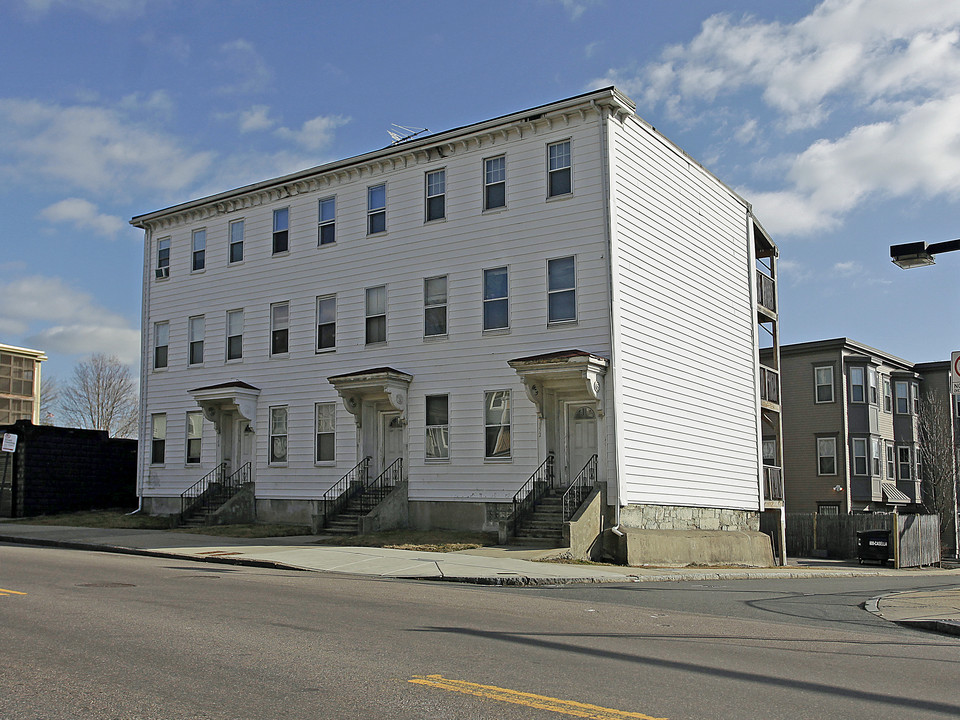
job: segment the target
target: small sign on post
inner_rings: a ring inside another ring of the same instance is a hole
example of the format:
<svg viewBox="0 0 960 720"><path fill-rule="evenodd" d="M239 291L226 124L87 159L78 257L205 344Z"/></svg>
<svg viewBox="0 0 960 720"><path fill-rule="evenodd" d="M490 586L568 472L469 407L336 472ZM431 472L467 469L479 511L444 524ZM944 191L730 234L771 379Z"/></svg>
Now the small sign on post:
<svg viewBox="0 0 960 720"><path fill-rule="evenodd" d="M951 392L955 395L960 395L960 351L954 351L951 356Z"/></svg>
<svg viewBox="0 0 960 720"><path fill-rule="evenodd" d="M2 446L0 446L0 451L5 452L15 452L17 443L18 436L13 433L3 433L2 440Z"/></svg>

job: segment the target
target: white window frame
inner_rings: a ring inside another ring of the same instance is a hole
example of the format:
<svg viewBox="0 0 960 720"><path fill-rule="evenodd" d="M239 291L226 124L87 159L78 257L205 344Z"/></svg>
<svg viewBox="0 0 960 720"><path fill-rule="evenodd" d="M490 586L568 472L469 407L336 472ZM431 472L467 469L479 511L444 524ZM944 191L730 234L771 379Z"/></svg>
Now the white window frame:
<svg viewBox="0 0 960 720"><path fill-rule="evenodd" d="M155 413L151 415L151 434L150 465L159 466L165 464L165 445L167 430L166 413Z"/></svg>
<svg viewBox="0 0 960 720"><path fill-rule="evenodd" d="M814 399L816 404L825 404L835 402L835 396L834 365L821 365L814 367L815 391ZM829 371L829 383L823 382L822 384L818 375L819 371ZM821 399L819 389L829 387L830 399Z"/></svg>
<svg viewBox="0 0 960 720"><path fill-rule="evenodd" d="M449 461L449 394L431 394L425 396L424 402L425 414L425 435L424 458L426 462L444 462ZM443 418L431 417L430 405L432 400L437 400L443 398ZM442 418L446 422L439 423L430 421Z"/></svg>
<svg viewBox="0 0 960 720"><path fill-rule="evenodd" d="M848 368L850 395L849 402L860 404L866 403L866 374L864 366L852 366ZM857 395L856 389L859 389L859 399L855 396ZM855 374L859 375L859 380L855 380Z"/></svg>
<svg viewBox="0 0 960 720"><path fill-rule="evenodd" d="M575 255L547 259L546 270L547 304L547 317L549 325L576 323L578 319L577 296L577 264ZM551 276L550 272L551 264L567 260L571 261L573 268L573 282L572 286L553 287L551 283ZM552 315L554 298L560 295L573 293L573 317L560 317L555 319Z"/></svg>
<svg viewBox="0 0 960 720"><path fill-rule="evenodd" d="M867 400L871 405L879 405L878 378L877 369L871 366L867 366L866 370L867 390Z"/></svg>
<svg viewBox="0 0 960 720"><path fill-rule="evenodd" d="M337 403L333 402L319 402L315 404L315 440L314 457L315 465L321 465L328 466L336 464L336 419ZM321 435L332 437L332 458L320 458L321 445ZM324 418L325 421L332 421L330 425L331 429L321 429L321 409L325 415L331 415L332 417Z"/></svg>
<svg viewBox="0 0 960 720"><path fill-rule="evenodd" d="M852 474L856 476L869 476L869 470L868 442L866 438L855 437L851 439L852 451Z"/></svg>
<svg viewBox="0 0 960 720"><path fill-rule="evenodd" d="M274 255L289 253L289 229L290 209L288 205L287 207L273 209L272 253ZM282 244L282 248L278 250L278 244Z"/></svg>
<svg viewBox="0 0 960 720"><path fill-rule="evenodd" d="M386 183L380 183L367 188L367 235L371 235L385 233L387 229L386 218L387 194L387 188ZM373 205L374 201L373 194L382 188L383 200L381 205ZM382 220L382 229L379 225L378 220Z"/></svg>
<svg viewBox="0 0 960 720"><path fill-rule="evenodd" d="M506 461L512 459L512 413L511 392L508 388L499 390L485 391L484 396L483 414L484 432L484 461ZM497 441L494 448L499 445L505 428L508 446L506 454L488 454L488 432L494 428L498 429ZM490 414L497 410L501 411L500 423L490 422ZM505 414L507 422L502 422Z"/></svg>
<svg viewBox="0 0 960 720"><path fill-rule="evenodd" d="M202 272L205 268L206 228L193 229L192 237L191 272Z"/></svg>
<svg viewBox="0 0 960 720"><path fill-rule="evenodd" d="M911 446L907 445L897 445L897 461L898 479L904 481L911 481L914 462L913 454Z"/></svg>
<svg viewBox="0 0 960 720"><path fill-rule="evenodd" d="M386 343L388 335L387 318L387 305L388 301L386 284L365 288L365 345L377 345ZM382 339L377 339L371 340L371 321L382 320ZM375 308L371 311L371 292L378 290L382 290L382 309Z"/></svg>
<svg viewBox="0 0 960 720"><path fill-rule="evenodd" d="M236 362L242 360L243 356L243 349L244 313L244 309L227 310L226 317L226 323L225 327L226 337L225 357L227 362ZM238 352L235 356L231 357L231 338L238 338ZM239 318L238 322L239 326L235 325L231 328L231 318ZM230 335L233 330L234 334Z"/></svg>
<svg viewBox="0 0 960 720"><path fill-rule="evenodd" d="M316 325L317 329L316 338L316 352L319 353L336 351L337 315L337 299L335 294L317 296L316 303ZM323 328L333 327L333 344L321 347L321 340L323 333ZM324 321L322 314L322 306L332 303L333 313L333 319Z"/></svg>
<svg viewBox="0 0 960 720"><path fill-rule="evenodd" d="M509 266L498 266L500 267L487 268L482 271L482 328L484 332L489 331L500 331L509 330L510 326L510 314L509 291L510 280L509 275ZM506 280L506 289L504 295L492 295L488 296L487 283L488 273L500 272L502 270ZM503 303L506 308L506 321L504 325L500 326L488 326L488 308L493 307L493 303Z"/></svg>
<svg viewBox="0 0 960 720"><path fill-rule="evenodd" d="M244 219L239 219L229 223L228 230L228 264L235 264L243 262L244 258Z"/></svg>
<svg viewBox="0 0 960 720"><path fill-rule="evenodd" d="M914 415L920 415L920 399L919 384L915 382L911 384L911 388L912 410Z"/></svg>
<svg viewBox="0 0 960 720"><path fill-rule="evenodd" d="M328 245L332 245L336 243L336 195L318 199L318 247L322 247ZM333 212L328 216L324 215L325 208L330 208ZM330 234L330 238L325 239L324 236Z"/></svg>
<svg viewBox="0 0 960 720"><path fill-rule="evenodd" d="M565 197L573 194L572 169L572 143L570 139L547 144L547 198ZM562 192L554 192L554 179L567 176L566 184L568 189Z"/></svg>
<svg viewBox="0 0 960 720"><path fill-rule="evenodd" d="M885 440L884 446L886 465L886 478L891 481L896 481L897 477L897 460L894 443Z"/></svg>
<svg viewBox="0 0 960 720"><path fill-rule="evenodd" d="M185 447L185 465L201 465L202 459L203 413L199 411L186 412ZM191 454L191 442L196 443L196 452Z"/></svg>
<svg viewBox="0 0 960 720"><path fill-rule="evenodd" d="M153 365L153 370L162 370L167 368L169 364L169 321L161 321L154 323L154 342Z"/></svg>
<svg viewBox="0 0 960 720"><path fill-rule="evenodd" d="M883 461L882 454L882 443L880 438L875 437L871 437L870 442L870 463L871 475L874 477L882 477L882 465Z"/></svg>
<svg viewBox="0 0 960 720"><path fill-rule="evenodd" d="M817 465L818 476L836 476L839 470L838 466L837 441L836 437L816 437ZM832 457L833 463L833 472L823 472L822 460ZM821 452L827 447L820 443L828 443L831 450L830 454Z"/></svg>
<svg viewBox="0 0 960 720"><path fill-rule="evenodd" d="M424 318L423 333L425 338L437 338L446 337L448 333L448 275L443 275L424 278L423 285ZM428 332L430 325L428 321L428 316L442 317L442 332ZM439 293L435 291L431 294L428 284L443 281L442 301Z"/></svg>
<svg viewBox="0 0 960 720"><path fill-rule="evenodd" d="M287 356L289 352L290 303L287 301L271 304L270 309L270 356ZM281 349L278 349L278 343L282 339Z"/></svg>
<svg viewBox="0 0 960 720"><path fill-rule="evenodd" d="M896 414L906 415L910 414L910 406L909 387L910 383L907 381L894 381L894 409ZM901 410L901 401L904 403Z"/></svg>
<svg viewBox="0 0 960 720"><path fill-rule="evenodd" d="M159 238L157 242L157 247L156 268L155 275L157 279L164 279L169 277L170 270L171 248L171 237Z"/></svg>
<svg viewBox="0 0 960 720"><path fill-rule="evenodd" d="M499 155L494 157L484 159L483 166L483 211L489 211L499 210L506 207L506 155ZM491 205L491 191L498 187L502 188L502 203L495 205ZM498 166L492 168L490 163L494 163L499 161Z"/></svg>
<svg viewBox="0 0 960 720"><path fill-rule="evenodd" d="M270 406L269 412L268 464L274 466L282 466L287 464L289 455L288 440L288 405ZM277 449L281 446L281 438L283 452L281 456ZM282 428L279 427L278 420L282 417Z"/></svg>
<svg viewBox="0 0 960 720"><path fill-rule="evenodd" d="M445 168L425 172L425 222L430 222L446 219L446 205L445 201L446 189L446 173Z"/></svg>
<svg viewBox="0 0 960 720"><path fill-rule="evenodd" d="M882 381L883 389L883 411L886 413L892 413L894 405L893 400L893 392L891 380L887 377L884 377Z"/></svg>
<svg viewBox="0 0 960 720"><path fill-rule="evenodd" d="M204 361L205 321L205 316L201 315L188 318L188 365L202 365ZM195 359L195 355L199 355L199 359Z"/></svg>

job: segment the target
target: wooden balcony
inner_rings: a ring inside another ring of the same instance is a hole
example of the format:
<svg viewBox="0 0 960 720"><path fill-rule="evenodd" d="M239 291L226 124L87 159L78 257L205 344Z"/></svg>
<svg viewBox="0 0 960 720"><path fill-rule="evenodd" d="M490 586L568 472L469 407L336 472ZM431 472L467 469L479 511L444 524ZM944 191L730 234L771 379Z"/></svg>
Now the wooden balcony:
<svg viewBox="0 0 960 720"><path fill-rule="evenodd" d="M783 481L782 470L780 467L771 465L763 465L763 476L764 498L768 501L783 501L784 494L783 489Z"/></svg>
<svg viewBox="0 0 960 720"><path fill-rule="evenodd" d="M766 403L770 409L779 410L780 399L779 374L776 370L760 364L760 398L762 403Z"/></svg>
<svg viewBox="0 0 960 720"><path fill-rule="evenodd" d="M776 285L774 279L760 270L756 270L757 294L757 301L759 308L765 310L770 316L775 317L777 312Z"/></svg>

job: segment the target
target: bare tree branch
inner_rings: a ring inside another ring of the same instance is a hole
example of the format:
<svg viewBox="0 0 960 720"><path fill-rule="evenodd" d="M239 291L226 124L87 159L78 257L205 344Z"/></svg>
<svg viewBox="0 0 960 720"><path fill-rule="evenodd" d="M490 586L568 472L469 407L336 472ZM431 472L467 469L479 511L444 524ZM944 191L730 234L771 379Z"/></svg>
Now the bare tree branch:
<svg viewBox="0 0 960 720"><path fill-rule="evenodd" d="M960 472L960 459L951 421L952 405L932 391L927 391L923 399L918 417L919 445L922 463L921 490L926 511L939 514L941 526L941 537L945 539L955 537L957 479Z"/></svg>
<svg viewBox="0 0 960 720"><path fill-rule="evenodd" d="M116 357L96 353L88 361L77 363L72 380L62 391L61 407L63 418L68 425L81 428L104 430L112 437L136 437L138 415L138 400L136 387L131 370Z"/></svg>

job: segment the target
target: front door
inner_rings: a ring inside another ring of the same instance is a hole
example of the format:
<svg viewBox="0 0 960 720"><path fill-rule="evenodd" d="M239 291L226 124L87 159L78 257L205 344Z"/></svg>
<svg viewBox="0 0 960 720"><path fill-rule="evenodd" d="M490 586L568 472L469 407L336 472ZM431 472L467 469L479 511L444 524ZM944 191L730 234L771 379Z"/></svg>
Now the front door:
<svg viewBox="0 0 960 720"><path fill-rule="evenodd" d="M593 455L597 453L598 444L596 410L590 405L579 405L569 404L567 408L567 454L565 485L571 484Z"/></svg>
<svg viewBox="0 0 960 720"><path fill-rule="evenodd" d="M379 446L380 472L384 471L397 459L403 457L405 440L404 429L400 413L391 413L385 412L380 414L380 441Z"/></svg>

